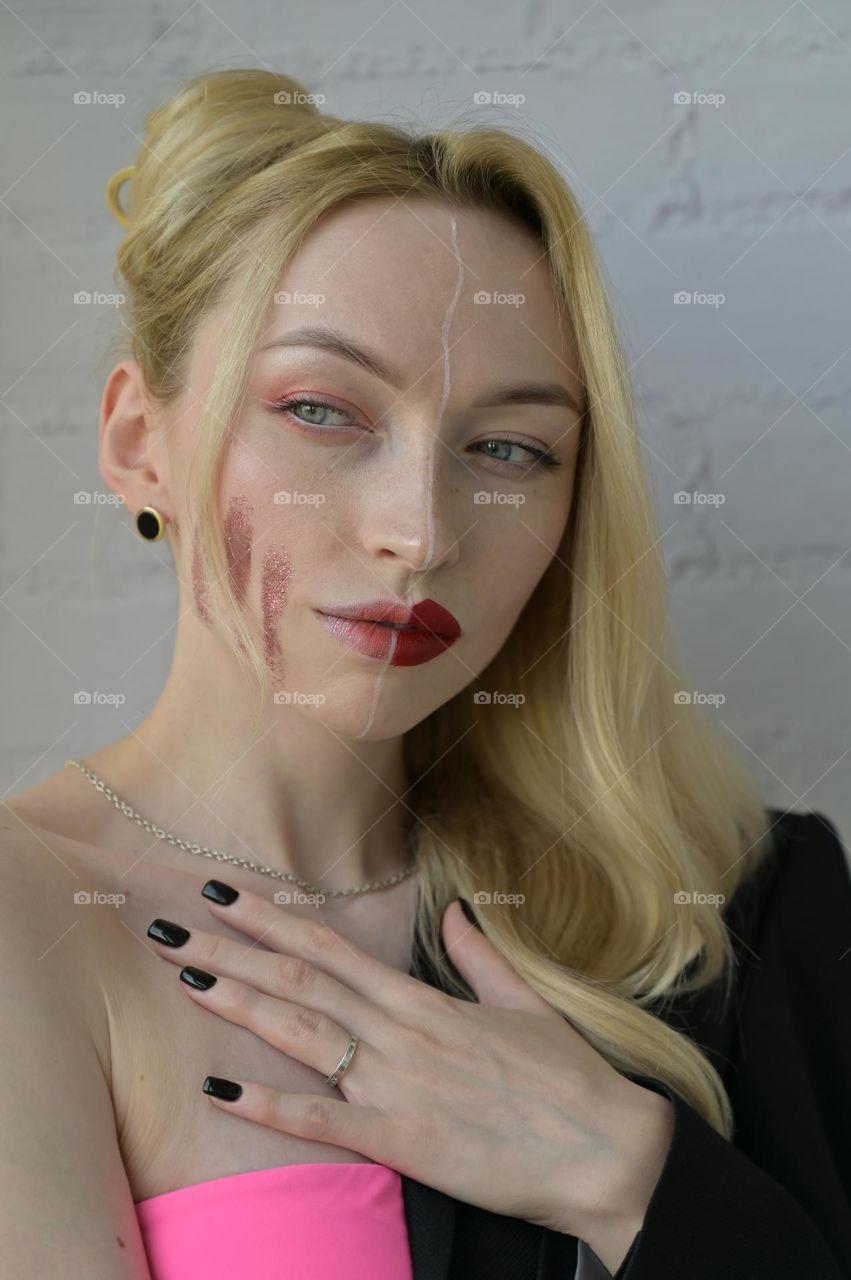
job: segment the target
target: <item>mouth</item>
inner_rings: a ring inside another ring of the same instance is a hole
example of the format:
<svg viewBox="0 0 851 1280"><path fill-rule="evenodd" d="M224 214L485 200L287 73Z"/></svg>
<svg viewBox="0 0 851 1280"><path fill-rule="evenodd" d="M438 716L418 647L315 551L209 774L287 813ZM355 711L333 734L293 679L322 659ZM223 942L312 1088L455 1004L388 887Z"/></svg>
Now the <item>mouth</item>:
<svg viewBox="0 0 851 1280"><path fill-rule="evenodd" d="M314 611L327 630L340 642L363 656L401 667L419 665L437 658L453 645L461 634L460 624L451 613L435 601L427 599L411 606L392 601L372 601L352 606L332 606Z"/></svg>
<svg viewBox="0 0 851 1280"><path fill-rule="evenodd" d="M351 606L331 606L326 609L316 609L320 614L374 625L400 632L423 632L448 641L455 641L461 634L461 625L451 612L434 600L427 598L411 606L391 600L379 600Z"/></svg>
<svg viewBox="0 0 851 1280"><path fill-rule="evenodd" d="M365 618L360 620L372 623L379 626L385 627L392 630L403 631L421 631L425 629L409 624L394 623L385 621L378 619Z"/></svg>

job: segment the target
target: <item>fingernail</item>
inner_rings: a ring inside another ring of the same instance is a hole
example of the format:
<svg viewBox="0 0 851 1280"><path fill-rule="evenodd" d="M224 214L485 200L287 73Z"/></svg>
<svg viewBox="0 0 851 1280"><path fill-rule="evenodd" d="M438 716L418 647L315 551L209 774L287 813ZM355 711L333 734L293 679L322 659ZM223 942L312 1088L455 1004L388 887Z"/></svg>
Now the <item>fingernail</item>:
<svg viewBox="0 0 851 1280"><path fill-rule="evenodd" d="M238 1100L242 1093L242 1086L235 1082L223 1078L208 1076L204 1079L203 1091L207 1094L220 1099L228 1101Z"/></svg>
<svg viewBox="0 0 851 1280"><path fill-rule="evenodd" d="M478 921L468 901L462 897L459 897L459 902L465 915L470 923L476 926L479 930L483 932L481 924Z"/></svg>
<svg viewBox="0 0 851 1280"><path fill-rule="evenodd" d="M206 990L213 986L217 980L215 976L201 969L191 966L187 966L180 970L179 977L183 982L192 987L199 990Z"/></svg>
<svg viewBox="0 0 851 1280"><path fill-rule="evenodd" d="M231 905L239 896L239 892L223 882L211 878L203 887L201 891L203 896L220 905Z"/></svg>
<svg viewBox="0 0 851 1280"><path fill-rule="evenodd" d="M180 947L190 938L190 931L176 923L160 918L156 918L150 924L147 931L147 936L170 947Z"/></svg>

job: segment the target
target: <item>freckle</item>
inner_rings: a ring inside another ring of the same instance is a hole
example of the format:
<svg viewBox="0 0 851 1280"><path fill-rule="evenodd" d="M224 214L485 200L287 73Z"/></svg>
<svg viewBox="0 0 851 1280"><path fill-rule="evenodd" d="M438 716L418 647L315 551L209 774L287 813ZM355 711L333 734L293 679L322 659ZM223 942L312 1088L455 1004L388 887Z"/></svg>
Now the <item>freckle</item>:
<svg viewBox="0 0 851 1280"><path fill-rule="evenodd" d="M278 620L287 600L292 567L281 550L270 546L265 553L263 563L261 592L263 625L264 649L266 661L274 675L281 679L283 678L281 663L282 654L277 629Z"/></svg>
<svg viewBox="0 0 851 1280"><path fill-rule="evenodd" d="M120 1235L115 1237L120 1248L126 1248L126 1244Z"/></svg>
<svg viewBox="0 0 851 1280"><path fill-rule="evenodd" d="M200 551L198 532L196 528L193 547L192 568L192 578L193 596L196 609L201 619L205 622L209 620L207 605L207 588L204 577Z"/></svg>
<svg viewBox="0 0 851 1280"><path fill-rule="evenodd" d="M224 526L225 546L230 581L233 592L240 606L244 606L250 570L252 527L249 516L250 507L244 496L236 496L231 500Z"/></svg>

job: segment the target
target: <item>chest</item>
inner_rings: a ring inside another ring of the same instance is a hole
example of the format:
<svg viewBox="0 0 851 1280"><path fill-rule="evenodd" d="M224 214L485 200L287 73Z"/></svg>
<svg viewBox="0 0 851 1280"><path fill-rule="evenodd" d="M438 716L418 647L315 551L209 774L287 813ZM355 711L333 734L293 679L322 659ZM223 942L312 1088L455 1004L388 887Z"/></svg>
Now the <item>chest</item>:
<svg viewBox="0 0 851 1280"><path fill-rule="evenodd" d="M120 928L109 930L104 946L102 989L109 1020L112 1091L119 1145L134 1201L190 1184L245 1171L302 1163L366 1160L360 1152L303 1139L227 1113L213 1104L201 1089L206 1075L261 1083L282 1091L340 1098L339 1090L325 1083L324 1075L282 1052L251 1032L196 1004L179 978L181 964L164 959L145 936L150 921L157 915L193 930L212 932L246 944L246 935L221 923L208 911L199 889L212 874L241 889L272 893L274 888L223 873L221 868L205 865L163 877L123 876L121 886L110 886L126 899L115 908ZM384 906L383 928L376 903L356 913L327 917L328 923L393 967L408 970L414 902L409 892Z"/></svg>

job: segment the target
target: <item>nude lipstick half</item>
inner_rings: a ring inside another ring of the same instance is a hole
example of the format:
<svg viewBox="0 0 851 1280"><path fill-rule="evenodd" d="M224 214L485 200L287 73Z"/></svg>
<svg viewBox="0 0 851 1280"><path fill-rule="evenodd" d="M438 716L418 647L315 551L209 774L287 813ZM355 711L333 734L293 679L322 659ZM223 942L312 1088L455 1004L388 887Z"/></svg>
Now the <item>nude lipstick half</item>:
<svg viewBox="0 0 851 1280"><path fill-rule="evenodd" d="M397 666L415 666L432 660L448 650L463 633L455 616L433 599L425 599L411 607L394 601L378 600L351 606L336 605L313 610L321 624L341 643L364 656Z"/></svg>

